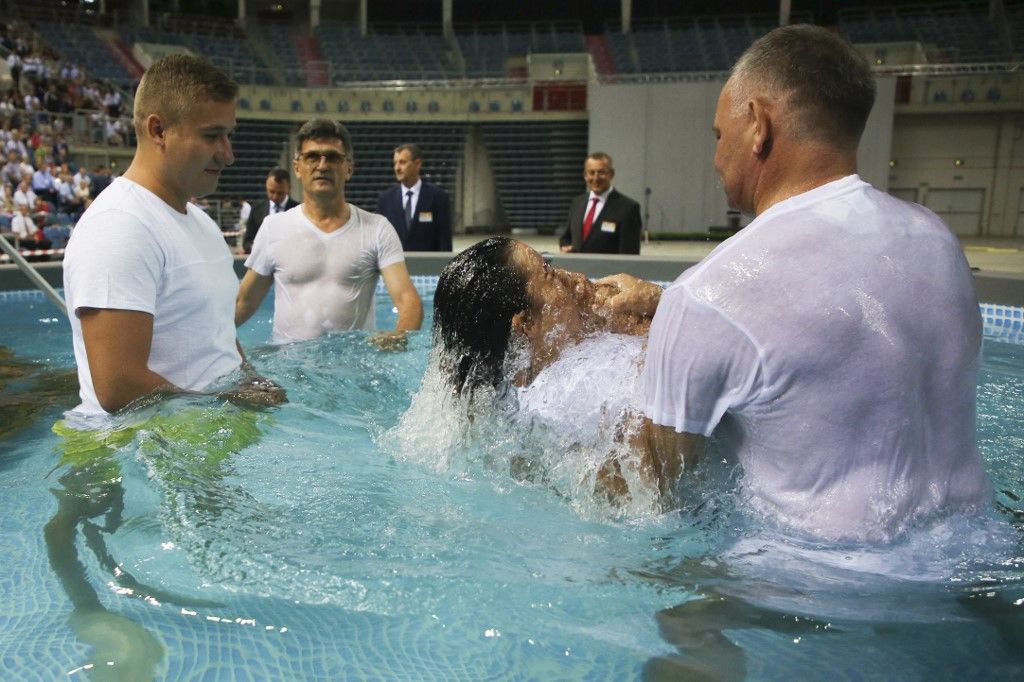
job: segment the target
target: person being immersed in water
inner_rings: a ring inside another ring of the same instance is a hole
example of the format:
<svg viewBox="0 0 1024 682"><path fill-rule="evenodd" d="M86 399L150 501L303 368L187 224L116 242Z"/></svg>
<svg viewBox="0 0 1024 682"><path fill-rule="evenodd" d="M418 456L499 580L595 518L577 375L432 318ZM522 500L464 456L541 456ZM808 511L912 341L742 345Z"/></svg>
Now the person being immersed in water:
<svg viewBox="0 0 1024 682"><path fill-rule="evenodd" d="M615 443L632 446L631 420L648 329L662 289L651 283L630 287L628 298L619 296L619 275L592 282L584 275L552 267L540 254L522 242L498 236L481 242L458 254L441 273L434 297L434 339L439 351L439 369L450 389L471 401L515 401L520 419L540 420L575 444ZM614 499L628 494L617 455L609 453L597 474L596 487ZM679 471L663 472L641 454L639 476L666 492Z"/></svg>

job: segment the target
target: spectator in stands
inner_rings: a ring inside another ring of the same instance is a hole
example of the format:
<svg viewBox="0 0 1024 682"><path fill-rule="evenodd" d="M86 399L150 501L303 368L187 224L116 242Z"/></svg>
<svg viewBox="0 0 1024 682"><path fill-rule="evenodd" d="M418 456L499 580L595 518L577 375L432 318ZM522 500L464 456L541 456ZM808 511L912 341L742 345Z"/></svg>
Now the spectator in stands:
<svg viewBox="0 0 1024 682"><path fill-rule="evenodd" d="M58 210L67 214L75 220L83 212L86 207L84 200L75 190L72 178L69 172L63 171L58 178Z"/></svg>
<svg viewBox="0 0 1024 682"><path fill-rule="evenodd" d="M126 144L127 140L127 131L121 118L118 118L107 117L104 124L104 137L107 144L113 146L122 146Z"/></svg>
<svg viewBox="0 0 1024 682"><path fill-rule="evenodd" d="M642 223L639 203L614 189L612 183L615 173L612 157L603 152L590 153L585 161L583 177L590 192L577 196L571 203L568 222L559 240L560 248L562 252L639 254Z"/></svg>
<svg viewBox="0 0 1024 682"><path fill-rule="evenodd" d="M17 51L13 50L8 54L6 61L8 68L10 72L15 91L20 91L21 83L21 76L23 67L22 60Z"/></svg>
<svg viewBox="0 0 1024 682"><path fill-rule="evenodd" d="M14 201L14 194L13 185L7 182L3 182L0 191L0 213L8 215L12 215L16 212L17 207Z"/></svg>
<svg viewBox="0 0 1024 682"><path fill-rule="evenodd" d="M82 211L88 208L92 202L91 190L87 174L83 176L76 182L72 176L73 189L75 197Z"/></svg>
<svg viewBox="0 0 1024 682"><path fill-rule="evenodd" d="M423 157L421 149L415 144L403 144L395 149L393 155L393 167L397 182L379 195L377 203L377 212L385 216L397 231L404 251L438 251L447 252L452 250L452 224L450 200L446 192L438 186L421 179Z"/></svg>
<svg viewBox="0 0 1024 682"><path fill-rule="evenodd" d="M251 253L252 245L263 222L268 216L284 212L298 205L298 202L290 197L291 186L289 173L286 168L276 167L270 170L265 182L266 200L261 200L254 203L246 219L243 243L243 249L246 254Z"/></svg>
<svg viewBox="0 0 1024 682"><path fill-rule="evenodd" d="M53 174L49 164L41 164L32 176L31 185L32 190L38 198L52 205L58 204L56 185L57 180Z"/></svg>
<svg viewBox="0 0 1024 682"><path fill-rule="evenodd" d="M302 184L304 203L284 213L268 216L255 239L236 302L235 323L241 326L258 308L272 284L276 284L272 343L283 343L314 338L332 330L371 330L375 328L375 289L380 277L399 312L394 333L374 336L380 345L404 345L405 331L420 329L423 317L422 303L408 273L398 236L384 217L363 210L345 201L345 184L353 172L353 149L350 134L344 126L332 120L314 119L303 125L298 132L294 171Z"/></svg>
<svg viewBox="0 0 1024 682"><path fill-rule="evenodd" d="M12 218L11 227L20 249L38 250L51 248L51 242L45 238L44 234L39 228L26 207L20 206ZM39 260L47 260L48 256L41 256Z"/></svg>
<svg viewBox="0 0 1024 682"><path fill-rule="evenodd" d="M42 108L40 99L33 90L23 96L23 108L28 116L32 118L34 113L41 111Z"/></svg>
<svg viewBox="0 0 1024 682"><path fill-rule="evenodd" d="M22 166L18 152L12 150L7 153L7 162L0 171L0 181L13 187L19 184L23 178L23 171Z"/></svg>
<svg viewBox="0 0 1024 682"><path fill-rule="evenodd" d="M84 182L87 188L91 186L91 179L89 174L84 167L80 167L74 174L72 178L76 189Z"/></svg>
<svg viewBox="0 0 1024 682"><path fill-rule="evenodd" d="M14 194L14 203L19 208L23 207L28 210L29 214L34 215L41 212L45 212L34 191L32 190L29 178L25 176L19 184L17 189Z"/></svg>
<svg viewBox="0 0 1024 682"><path fill-rule="evenodd" d="M10 125L10 121L15 112L16 108L10 92L0 95L0 128L5 135L9 135L9 131L5 129ZM2 139L4 143L9 138L5 136Z"/></svg>
<svg viewBox="0 0 1024 682"><path fill-rule="evenodd" d="M112 181L109 167L101 164L94 167L94 171L89 177L91 198L96 199L100 193L110 185Z"/></svg>
<svg viewBox="0 0 1024 682"><path fill-rule="evenodd" d="M11 136L5 146L5 152L16 151L20 160L24 161L29 158L29 149L26 141L26 137L20 127L16 127L11 129Z"/></svg>
<svg viewBox="0 0 1024 682"><path fill-rule="evenodd" d="M736 455L742 469L746 504L796 530L829 540L886 541L902 534L916 520L956 511L985 510L993 497L975 441L977 361L981 345L981 320L969 268L957 239L934 213L874 189L856 175L858 145L875 98L875 82L866 58L832 31L800 24L776 29L759 39L740 57L722 91L714 118L715 165L729 205L757 217L741 233L721 245L706 260L682 274L662 295L650 331L643 381L650 439L664 468L679 470L682 461L696 461L711 433ZM622 286L623 302L629 299L630 286Z"/></svg>
<svg viewBox="0 0 1024 682"><path fill-rule="evenodd" d="M237 284L230 255L218 226L187 199L213 192L224 168L234 161L229 135L236 125L235 108L238 86L208 61L189 55L173 55L157 61L144 73L135 98L134 119L139 144L128 170L108 187L85 213L72 234L64 263L64 279L82 402L71 414L99 417L119 410L145 395L202 390L244 366L233 325L232 312ZM260 404L276 404L284 400L284 391L270 381L252 376L229 395Z"/></svg>
<svg viewBox="0 0 1024 682"><path fill-rule="evenodd" d="M51 149L52 157L56 163L61 163L66 162L69 155L70 150L63 134L57 134Z"/></svg>
<svg viewBox="0 0 1024 682"><path fill-rule="evenodd" d="M122 101L120 93L116 89L112 88L103 95L103 103L106 114L112 119L119 119L121 115L121 109Z"/></svg>
<svg viewBox="0 0 1024 682"><path fill-rule="evenodd" d="M37 171L46 168L52 159L48 151L49 146L41 135L33 135L34 139L31 140L32 160L33 165Z"/></svg>

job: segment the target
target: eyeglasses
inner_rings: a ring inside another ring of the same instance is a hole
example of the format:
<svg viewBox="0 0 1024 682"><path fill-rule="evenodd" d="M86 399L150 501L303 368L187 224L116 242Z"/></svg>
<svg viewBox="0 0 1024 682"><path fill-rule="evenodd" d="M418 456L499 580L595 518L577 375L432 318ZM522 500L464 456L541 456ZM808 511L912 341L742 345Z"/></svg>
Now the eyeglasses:
<svg viewBox="0 0 1024 682"><path fill-rule="evenodd" d="M311 166L319 165L321 159L324 159L328 165L336 165L341 163L348 159L347 155L333 150L319 151L315 150L311 150L302 153L297 157L305 164Z"/></svg>

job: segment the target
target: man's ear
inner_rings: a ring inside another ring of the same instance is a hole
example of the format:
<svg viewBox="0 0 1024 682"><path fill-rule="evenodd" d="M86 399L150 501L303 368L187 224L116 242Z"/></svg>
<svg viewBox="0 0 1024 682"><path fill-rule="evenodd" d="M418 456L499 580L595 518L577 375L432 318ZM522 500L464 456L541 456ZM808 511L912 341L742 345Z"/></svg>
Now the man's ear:
<svg viewBox="0 0 1024 682"><path fill-rule="evenodd" d="M159 115L154 113L147 116L145 128L150 138L160 146L164 143L166 136L166 127Z"/></svg>
<svg viewBox="0 0 1024 682"><path fill-rule="evenodd" d="M771 111L764 100L756 98L749 102L753 140L752 152L759 157L766 157L771 151L773 132Z"/></svg>

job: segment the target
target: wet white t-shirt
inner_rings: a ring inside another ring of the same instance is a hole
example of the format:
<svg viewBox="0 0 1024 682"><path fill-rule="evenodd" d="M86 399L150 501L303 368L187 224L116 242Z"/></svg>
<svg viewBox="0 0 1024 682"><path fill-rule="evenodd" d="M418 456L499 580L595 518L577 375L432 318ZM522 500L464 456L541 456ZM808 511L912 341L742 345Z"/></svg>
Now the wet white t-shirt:
<svg viewBox="0 0 1024 682"><path fill-rule="evenodd" d="M752 507L820 537L874 540L895 537L915 518L940 510L986 506L992 494L975 442L975 407L981 324L970 271L957 240L933 212L882 193L853 175L776 204L682 275L664 293L652 325L643 382L645 413L656 423L697 434L721 436L743 464L743 490Z"/></svg>
<svg viewBox="0 0 1024 682"><path fill-rule="evenodd" d="M398 235L386 218L351 205L351 219L340 229L326 233L315 226L303 213L301 205L282 213L268 216L262 224L245 265L262 276L275 276L275 306L271 343L284 343L315 338L331 330L371 330L375 328L375 290L381 270L405 260Z"/></svg>
<svg viewBox="0 0 1024 682"><path fill-rule="evenodd" d="M153 315L152 345L147 367L182 389L200 391L240 366L234 323L234 303L239 285L233 269L233 258L216 223L195 204L187 204L187 214L180 214L150 191L129 180L117 177L97 198L79 220L68 243L63 267L66 303L69 310L82 404L72 412L82 415L105 415L95 395L77 311L82 308L113 309L144 312Z"/></svg>
<svg viewBox="0 0 1024 682"><path fill-rule="evenodd" d="M589 440L620 427L628 411L636 408L639 395L639 379L645 341L643 337L603 333L588 337L565 350L558 359L542 370L529 385L518 390L517 395L520 417L527 420L540 419L550 428L571 433L580 440Z"/></svg>

